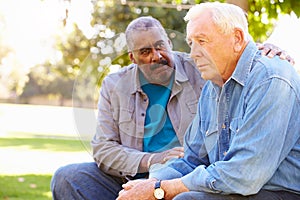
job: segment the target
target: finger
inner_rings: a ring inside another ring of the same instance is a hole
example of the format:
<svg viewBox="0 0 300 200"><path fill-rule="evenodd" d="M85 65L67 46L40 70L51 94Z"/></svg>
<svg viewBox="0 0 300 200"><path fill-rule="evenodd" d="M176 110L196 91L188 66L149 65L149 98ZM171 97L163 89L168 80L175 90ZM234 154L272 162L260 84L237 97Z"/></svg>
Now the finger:
<svg viewBox="0 0 300 200"><path fill-rule="evenodd" d="M262 43L256 43L256 45L260 51L261 50L265 47L264 46Z"/></svg>
<svg viewBox="0 0 300 200"><path fill-rule="evenodd" d="M177 154L183 152L184 152L184 148L182 147L175 147L177 148L173 148L171 149L166 151L165 153L170 154Z"/></svg>
<svg viewBox="0 0 300 200"><path fill-rule="evenodd" d="M279 57L284 60L286 60L288 55L286 51L281 51L283 52L278 53Z"/></svg>
<svg viewBox="0 0 300 200"><path fill-rule="evenodd" d="M183 147L181 148L177 148L176 150L172 150L174 149L165 152L164 157L173 156L183 157L184 156L184 152Z"/></svg>
<svg viewBox="0 0 300 200"><path fill-rule="evenodd" d="M123 189L128 190L135 186L139 181L140 180L130 180L132 181L128 181L127 183L122 184Z"/></svg>
<svg viewBox="0 0 300 200"><path fill-rule="evenodd" d="M180 151L171 151L173 152L169 152L164 156L174 156L183 157L184 156L184 152Z"/></svg>
<svg viewBox="0 0 300 200"><path fill-rule="evenodd" d="M286 60L291 64L294 65L295 63L294 59L290 56L288 55L287 51L282 51L279 56L280 56L281 59Z"/></svg>
<svg viewBox="0 0 300 200"><path fill-rule="evenodd" d="M174 156L168 156L164 157L163 162L164 163L172 159L177 159L181 157L177 156L173 155Z"/></svg>
<svg viewBox="0 0 300 200"><path fill-rule="evenodd" d="M275 49L271 49L266 55L270 58L272 58L276 55L281 55L282 53L280 49L276 48Z"/></svg>
<svg viewBox="0 0 300 200"><path fill-rule="evenodd" d="M124 190L120 190L122 191L119 191L118 195L121 196L124 192Z"/></svg>
<svg viewBox="0 0 300 200"><path fill-rule="evenodd" d="M271 50L270 48L264 47L265 48L261 49L261 54L264 56L268 55Z"/></svg>
<svg viewBox="0 0 300 200"><path fill-rule="evenodd" d="M184 148L182 147L175 147L169 150L171 150L171 151L175 150L176 151L184 151Z"/></svg>
<svg viewBox="0 0 300 200"><path fill-rule="evenodd" d="M295 65L295 60L293 58L289 57L288 58L287 60L290 62L291 65Z"/></svg>
<svg viewBox="0 0 300 200"><path fill-rule="evenodd" d="M126 184L128 183L122 185L123 189L124 190L128 190L132 188L134 186L131 184Z"/></svg>
<svg viewBox="0 0 300 200"><path fill-rule="evenodd" d="M270 43L264 43L266 44L259 45L259 49L261 50L262 55L265 55L272 58L273 57L280 52L281 52L281 49L274 45Z"/></svg>

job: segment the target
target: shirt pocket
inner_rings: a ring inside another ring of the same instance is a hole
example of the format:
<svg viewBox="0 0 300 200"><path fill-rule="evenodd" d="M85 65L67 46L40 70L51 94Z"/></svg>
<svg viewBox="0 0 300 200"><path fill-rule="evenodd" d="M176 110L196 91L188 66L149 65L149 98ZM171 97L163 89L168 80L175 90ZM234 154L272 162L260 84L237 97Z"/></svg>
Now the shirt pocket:
<svg viewBox="0 0 300 200"><path fill-rule="evenodd" d="M186 102L187 107L190 112L190 113L195 114L196 114L197 110L198 102L198 100L190 100L192 101Z"/></svg>
<svg viewBox="0 0 300 200"><path fill-rule="evenodd" d="M119 115L119 129L120 133L125 133L131 135L133 135L134 134L136 125L133 119L133 110L125 109L121 109Z"/></svg>
<svg viewBox="0 0 300 200"><path fill-rule="evenodd" d="M204 133L204 142L206 150L208 153L209 155L210 153L214 154L215 150L217 150L218 144L217 146L218 142L219 135L218 132L218 126L216 122L208 121L201 121L201 131L203 135Z"/></svg>
<svg viewBox="0 0 300 200"><path fill-rule="evenodd" d="M231 135L231 139L232 141L232 137L236 135L236 133L237 135L239 131L243 123L243 122L242 118L236 118L232 119L232 120L229 127L230 129Z"/></svg>

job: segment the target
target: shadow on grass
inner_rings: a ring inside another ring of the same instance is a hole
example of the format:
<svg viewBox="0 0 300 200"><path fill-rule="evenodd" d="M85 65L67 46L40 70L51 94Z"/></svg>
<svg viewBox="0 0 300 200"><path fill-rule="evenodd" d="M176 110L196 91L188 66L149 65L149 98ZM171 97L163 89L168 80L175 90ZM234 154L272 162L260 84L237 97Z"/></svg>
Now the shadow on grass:
<svg viewBox="0 0 300 200"><path fill-rule="evenodd" d="M0 175L0 199L19 200L51 200L52 196L50 191L50 187L51 175L32 175L31 174L27 175L9 176L4 175Z"/></svg>
<svg viewBox="0 0 300 200"><path fill-rule="evenodd" d="M21 138L18 137L14 138L0 138L0 147L3 148L7 147L12 148L20 148L36 150L58 151L69 152L73 152L86 151L86 143L88 143L88 141L83 141L72 139L64 139L42 138Z"/></svg>

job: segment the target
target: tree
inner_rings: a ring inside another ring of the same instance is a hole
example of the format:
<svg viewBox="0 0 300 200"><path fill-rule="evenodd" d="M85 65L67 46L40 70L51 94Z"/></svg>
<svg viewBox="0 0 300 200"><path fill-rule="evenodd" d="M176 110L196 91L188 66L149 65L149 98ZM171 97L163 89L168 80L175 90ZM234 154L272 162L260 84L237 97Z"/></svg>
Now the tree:
<svg viewBox="0 0 300 200"><path fill-rule="evenodd" d="M76 105L81 105L85 100L97 100L97 91L101 84L103 79L109 72L112 65L124 66L129 64L124 33L125 30L130 21L140 16L150 15L160 20L163 26L168 30L176 50L185 51L190 51L184 40L186 22L183 19L187 11L192 5L204 2L200 0L149 0L145 1L131 0L91 0L94 6L92 13L91 24L96 34L92 37L88 39L74 23L74 31L65 38L59 38L57 46L58 50L62 52L62 60L51 65L53 73L60 77L74 81L73 99ZM226 0L230 3L236 4L244 9L248 13L249 26L249 30L255 41L262 42L266 40L272 32L272 29L280 13L289 13L293 11L298 17L300 14L300 0ZM66 18L64 21L65 25L69 22ZM67 1L72 3L72 0L65 0Z"/></svg>
<svg viewBox="0 0 300 200"><path fill-rule="evenodd" d="M232 3L237 5L244 9L248 14L249 27L249 31L254 38L258 42L262 42L266 40L271 34L278 18L279 14L289 14L293 11L299 18L300 14L300 1L298 0L240 0L227 0L228 3Z"/></svg>

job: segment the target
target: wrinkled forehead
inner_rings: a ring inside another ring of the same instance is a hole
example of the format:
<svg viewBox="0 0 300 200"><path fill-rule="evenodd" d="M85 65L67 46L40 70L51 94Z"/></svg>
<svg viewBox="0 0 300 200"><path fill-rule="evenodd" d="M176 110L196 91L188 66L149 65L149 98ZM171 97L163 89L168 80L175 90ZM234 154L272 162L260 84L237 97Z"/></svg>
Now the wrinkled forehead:
<svg viewBox="0 0 300 200"><path fill-rule="evenodd" d="M212 16L210 12L203 12L199 14L198 13L198 17L195 17L189 20L186 26L187 38L188 39L189 39L200 36L201 35L205 35L210 34L216 31L218 31L219 28L217 26L214 22L212 18Z"/></svg>
<svg viewBox="0 0 300 200"><path fill-rule="evenodd" d="M155 46L158 42L162 42L166 43L167 46L168 42L168 39L165 32L163 32L165 31L155 27L151 27L146 30L138 30L130 31L128 34L127 42L128 44L128 48L131 50L135 50L143 48L147 48Z"/></svg>

